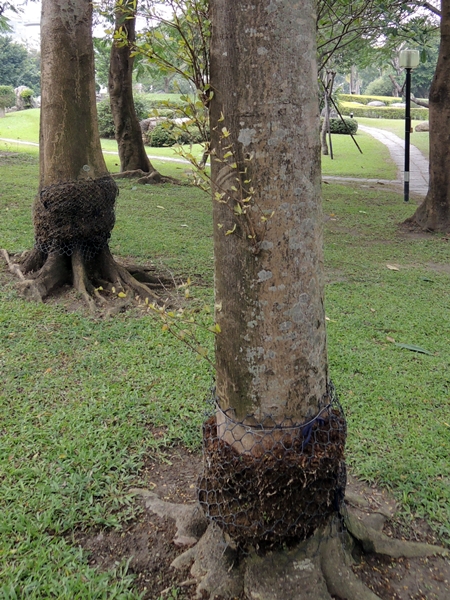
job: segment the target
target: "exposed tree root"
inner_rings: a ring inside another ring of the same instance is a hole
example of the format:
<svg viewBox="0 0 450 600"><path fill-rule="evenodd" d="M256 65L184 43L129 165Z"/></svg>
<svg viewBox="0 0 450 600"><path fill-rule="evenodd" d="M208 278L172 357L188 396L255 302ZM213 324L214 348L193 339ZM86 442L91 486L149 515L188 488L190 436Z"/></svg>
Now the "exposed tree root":
<svg viewBox="0 0 450 600"><path fill-rule="evenodd" d="M366 587L352 570L354 547L362 545L367 552L381 552L393 557L405 556L448 555L448 551L436 546L391 540L375 529L367 526L353 512L347 519L347 531L343 531L341 522L336 518L332 519L329 525L320 529L310 538L291 549L280 549L261 556L251 552L244 557L225 536L215 523L211 523L205 531L205 521L201 516L198 505L179 505L162 501L154 493L143 490L133 490L143 497L146 508L162 517L167 516L175 519L178 528L173 542L188 549L173 561L172 566L182 570L191 565L191 575L197 582L197 598L208 598L212 600L217 597L230 600L237 597L253 600L284 600L291 598L298 600L330 600L333 596L345 600L379 600L379 596ZM381 528L383 519L376 521ZM368 514L366 505L364 511Z"/></svg>
<svg viewBox="0 0 450 600"><path fill-rule="evenodd" d="M31 273L25 272L24 275L29 275L30 279L24 279L18 286L21 293L27 298L34 301L40 302L57 288L69 283L71 279L70 266L68 259L63 255L53 254L48 256L44 264L37 273Z"/></svg>
<svg viewBox="0 0 450 600"><path fill-rule="evenodd" d="M58 288L66 284L72 284L90 311L95 312L99 306L107 306L109 302L108 294L114 298L126 298L126 305L137 300L164 303L167 299L167 292L163 299L160 294L177 284L167 277L159 277L148 269L134 266L128 269L118 264L111 254L109 248L105 247L90 259L86 259L77 247L70 256L54 253L46 255L35 249L30 252L22 264L14 263L5 249L0 251L11 273L20 279L18 287L23 295L32 301L42 301ZM124 302L120 303L119 311L124 309ZM136 272L137 278L131 274Z"/></svg>
<svg viewBox="0 0 450 600"><path fill-rule="evenodd" d="M345 522L347 529L352 535L356 539L360 542L365 552L381 554L394 558L404 557L407 558L415 558L435 555L448 556L449 552L447 549L437 546L424 543L413 542L391 538L379 531L367 525L349 510L345 518Z"/></svg>
<svg viewBox="0 0 450 600"><path fill-rule="evenodd" d="M6 262L11 273L18 277L20 280L24 280L25 278L19 266L15 263L11 262L8 252L4 249L1 249L1 254Z"/></svg>
<svg viewBox="0 0 450 600"><path fill-rule="evenodd" d="M340 598L347 600L376 600L380 598L375 594L360 581L351 568L352 559L350 554L343 544L343 540L339 538L336 528L333 526L333 535L324 542L320 552L321 560L321 568L329 593ZM351 539L347 536L347 546L351 546Z"/></svg>
<svg viewBox="0 0 450 600"><path fill-rule="evenodd" d="M115 179L136 179L138 184L158 184L169 183L177 185L182 185L182 182L176 179L166 176L161 175L158 171L146 172L140 169L129 171L125 171L118 173L113 173L112 176Z"/></svg>

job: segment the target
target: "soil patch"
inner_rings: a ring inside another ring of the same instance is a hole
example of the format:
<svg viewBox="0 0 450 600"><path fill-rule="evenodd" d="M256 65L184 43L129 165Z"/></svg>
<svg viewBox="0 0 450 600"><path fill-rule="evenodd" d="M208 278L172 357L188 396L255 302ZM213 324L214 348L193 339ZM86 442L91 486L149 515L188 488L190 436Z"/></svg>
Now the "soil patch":
<svg viewBox="0 0 450 600"><path fill-rule="evenodd" d="M411 239L431 239L435 238L441 234L428 230L424 230L415 222L409 219L404 222L398 224L398 232L401 237ZM442 237L442 241L446 242L450 241L450 236L447 234Z"/></svg>
<svg viewBox="0 0 450 600"><path fill-rule="evenodd" d="M74 540L87 551L90 565L107 570L129 561L128 571L134 574L136 590L143 594L143 600L157 600L175 597L179 600L195 600L196 581L191 578L189 568L179 571L170 566L173 559L186 550L185 546L177 546L174 541L176 531L174 520L166 517L162 518L145 509L135 522L127 525L120 532L102 531L77 533ZM354 569L361 579L383 600L448 600L450 587L450 560L439 557L395 560L378 555L362 555ZM181 447L176 447L155 458L148 458L140 475L141 485L153 491L163 500L184 504L195 503L197 479L201 471L202 458L200 453L194 453ZM350 499L357 496L365 498L368 510L388 504L395 507L395 503L384 490L369 486L349 476L348 490ZM384 530L386 534L407 539L437 543L436 537L425 522L416 522L407 530L394 521L389 521Z"/></svg>

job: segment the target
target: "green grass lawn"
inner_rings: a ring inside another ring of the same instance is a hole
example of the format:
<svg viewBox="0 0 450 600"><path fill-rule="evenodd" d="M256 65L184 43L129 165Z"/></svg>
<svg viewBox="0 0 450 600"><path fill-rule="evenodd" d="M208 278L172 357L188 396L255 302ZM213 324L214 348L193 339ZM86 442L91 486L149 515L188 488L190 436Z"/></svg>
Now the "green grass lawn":
<svg viewBox="0 0 450 600"><path fill-rule="evenodd" d="M387 147L376 140L370 135L361 131L354 137L362 151L362 155L350 136L337 134L332 135L333 155L333 159L329 156L322 156L322 174L329 175L347 177L356 177L374 179L383 179L392 180L396 179L397 170L395 164L391 160L389 151Z"/></svg>
<svg viewBox="0 0 450 600"><path fill-rule="evenodd" d="M334 175L348 177L396 179L396 168L390 158L389 152L385 146L363 132L359 132L356 137L358 143L363 153L360 153L350 136L342 135L333 135L332 140L334 155L334 160L329 156L322 157L322 168L324 175ZM39 108L30 110L7 114L4 119L0 119L0 138L6 138L16 141L10 142L0 141L0 149L18 152L36 153L37 149L19 143L26 141L38 143L39 135ZM158 148L148 147L147 152L151 157L152 164L164 175L181 178L190 167L181 163L169 164L164 158L181 158L175 148ZM115 140L102 139L101 142L108 168L111 172L118 172L120 167ZM192 152L199 157L201 156L201 146L195 145ZM368 119L363 121L375 121L378 127L378 120Z"/></svg>
<svg viewBox="0 0 450 600"><path fill-rule="evenodd" d="M20 299L3 264L0 271L0 424L0 598L65 599L138 598L126 569L120 565L112 572L101 572L89 567L86 554L71 542L73 531L122 526L140 515L128 490L139 484L143 456L156 456L165 447L178 443L199 450L201 441L201 425L213 375L207 362L200 360L183 344L162 331L161 324L152 315L130 312L108 319L97 319L83 312L70 312L54 303L37 305ZM450 540L450 483L448 465L450 450L450 365L448 319L450 300L449 241L443 235L406 237L396 228L416 207L403 204L401 194L387 193L380 189L332 184L324 186L326 299L330 372L348 419L347 461L354 475L391 489L405 518L425 517L444 540ZM211 205L207 194L187 186L137 186L129 181L121 181L111 248L115 254L142 263L152 261L161 268L192 279L191 302L202 324L211 324L213 263ZM33 246L31 206L38 182L38 160L35 152L22 152L0 158L0 246L17 253ZM376 152L370 171L377 178L385 178L386 165ZM212 334L200 333L202 344L212 353ZM417 346L428 353L414 352L401 345ZM344 146L335 145L337 159ZM164 435L151 434L155 427Z"/></svg>

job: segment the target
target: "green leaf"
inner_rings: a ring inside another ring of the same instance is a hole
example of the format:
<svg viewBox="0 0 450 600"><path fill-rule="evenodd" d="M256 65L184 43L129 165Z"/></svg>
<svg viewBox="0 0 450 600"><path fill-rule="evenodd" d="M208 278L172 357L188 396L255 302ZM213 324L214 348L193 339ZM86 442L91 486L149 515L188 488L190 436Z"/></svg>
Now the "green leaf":
<svg viewBox="0 0 450 600"><path fill-rule="evenodd" d="M433 354L427 350L422 348L418 346L412 345L407 344L395 343L396 346L401 348L420 353L432 356Z"/></svg>

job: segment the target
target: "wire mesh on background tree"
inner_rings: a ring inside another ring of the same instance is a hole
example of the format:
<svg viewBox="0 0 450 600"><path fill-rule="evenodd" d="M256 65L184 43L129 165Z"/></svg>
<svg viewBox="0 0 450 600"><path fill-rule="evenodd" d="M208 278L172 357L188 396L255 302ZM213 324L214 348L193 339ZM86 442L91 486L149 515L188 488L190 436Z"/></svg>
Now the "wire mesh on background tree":
<svg viewBox="0 0 450 600"><path fill-rule="evenodd" d="M115 221L115 201L118 194L118 188L111 176L104 176L96 179L83 179L56 184L45 187L39 193L35 201L33 213L35 233L35 247L45 254L56 253L70 256L76 248L80 249L85 259L89 259L96 255L108 243Z"/></svg>

